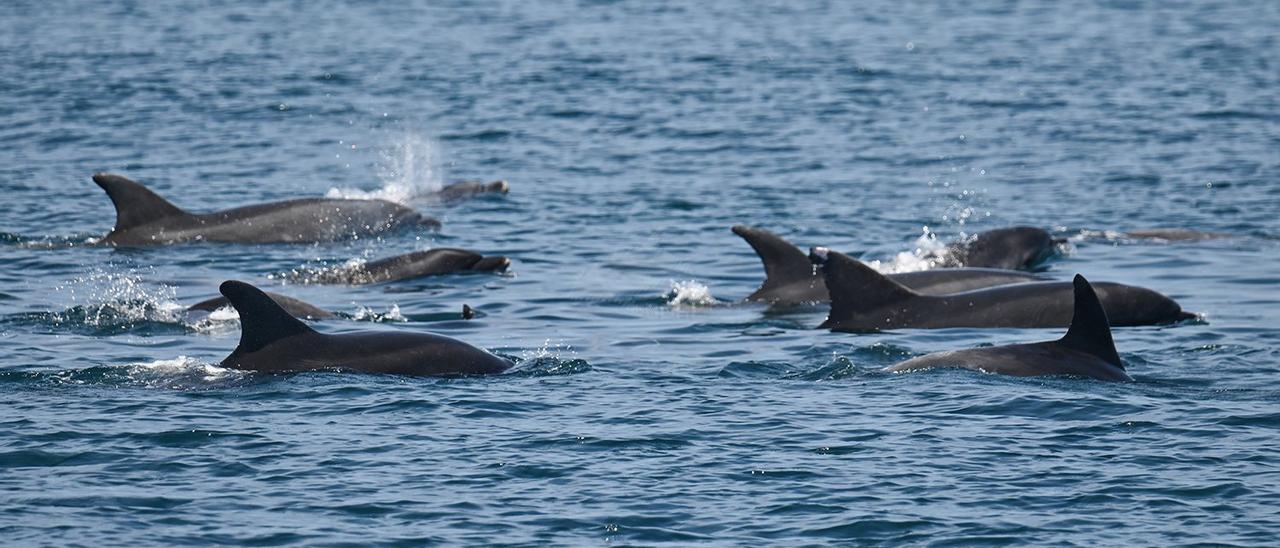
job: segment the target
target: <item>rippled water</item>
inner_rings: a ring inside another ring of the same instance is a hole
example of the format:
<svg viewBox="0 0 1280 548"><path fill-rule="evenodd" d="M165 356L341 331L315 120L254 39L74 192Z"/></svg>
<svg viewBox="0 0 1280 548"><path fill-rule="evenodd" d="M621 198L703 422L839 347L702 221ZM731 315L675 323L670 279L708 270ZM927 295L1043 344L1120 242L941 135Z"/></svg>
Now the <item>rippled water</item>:
<svg viewBox="0 0 1280 548"><path fill-rule="evenodd" d="M422 543L686 544L835 543L1163 545L1188 543L1271 544L1280 528L1278 295L1280 235L1280 4L1273 2L961 2L907 6L897 2L749 4L723 2L254 3L107 3L50 1L0 5L0 143L0 342L0 536L7 544ZM728 231L737 222L769 228L799 243L854 251L888 269L913 267L917 250L991 227L1040 225L1073 242L1047 273L1152 286L1205 317L1191 325L1117 329L1116 342L1135 383L1005 378L958 370L887 376L876 369L933 350L1049 339L1057 330L957 329L853 335L816 331L823 309L776 312L732 304L758 286L763 272L751 248ZM391 329L438 331L521 360L514 373L492 378L441 380L335 373L265 376L216 368L239 338L235 315L189 316L183 310L230 277L251 281L343 314L316 327L328 332ZM444 229L315 246L192 245L158 249L110 249L82 245L114 224L112 204L88 177L97 170L127 174L193 211L303 196L379 196L410 204L444 221ZM511 274L455 276L362 287L285 285L289 274L437 246L464 247L514 258ZM421 197L454 179L510 180L513 192L446 206ZM1170 227L1225 233L1229 238L1174 243L1118 237L1124 230ZM478 309L477 320L458 320L463 303Z"/></svg>

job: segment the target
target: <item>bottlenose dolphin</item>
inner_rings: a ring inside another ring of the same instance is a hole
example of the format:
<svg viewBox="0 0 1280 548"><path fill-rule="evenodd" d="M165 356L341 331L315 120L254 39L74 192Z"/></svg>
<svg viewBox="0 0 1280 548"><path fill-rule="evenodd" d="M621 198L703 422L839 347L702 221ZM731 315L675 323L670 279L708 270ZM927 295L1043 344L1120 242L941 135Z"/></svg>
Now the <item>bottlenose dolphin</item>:
<svg viewBox="0 0 1280 548"><path fill-rule="evenodd" d="M317 332L287 312L261 290L240 281L225 281L219 288L239 313L242 330L240 342L234 351L220 363L222 367L267 372L287 372L332 369L406 375L433 376L482 375L500 373L514 365L510 361L455 339L435 334L402 331L329 335Z"/></svg>
<svg viewBox="0 0 1280 548"><path fill-rule="evenodd" d="M511 187L504 179L487 183L476 181L461 181L450 184L433 193L431 197L444 202L457 201L477 195L494 193L499 194L507 194Z"/></svg>
<svg viewBox="0 0 1280 548"><path fill-rule="evenodd" d="M260 204L201 214L186 212L140 184L119 175L100 173L93 176L93 180L106 191L116 207L117 217L115 228L100 241L104 244L126 246L161 245L197 241L243 243L306 243L330 241L383 232L401 227L418 225L438 227L439 221L425 217L411 209L389 201L319 198L299 199Z"/></svg>
<svg viewBox="0 0 1280 548"><path fill-rule="evenodd" d="M766 230L738 225L731 230L748 242L757 253L764 265L766 278L762 286L744 300L752 302L763 302L778 306L823 303L829 301L827 288L823 278L803 251L789 242ZM1046 280L1036 275L1017 271L979 268L944 268L916 272L889 274L889 278L921 293L937 295L1007 284Z"/></svg>
<svg viewBox="0 0 1280 548"><path fill-rule="evenodd" d="M1040 228L1025 226L1016 226L981 232L969 239L951 244L943 256L942 266L957 267L978 267L1019 270L1030 270L1056 253L1056 245L1065 240L1056 240L1046 231Z"/></svg>
<svg viewBox="0 0 1280 548"><path fill-rule="evenodd" d="M1057 340L1034 343L950 351L928 354L890 366L885 371L898 372L947 367L966 368L991 373L1019 376L1043 376L1054 375L1088 377L1101 380L1120 381L1131 381L1116 351L1106 313L1093 289L1083 276L1077 274L1073 281L1074 301L1070 326L1064 336Z"/></svg>
<svg viewBox="0 0 1280 548"><path fill-rule="evenodd" d="M360 285L402 280L427 276L469 272L503 272L510 266L511 260L504 256L484 256L469 250L453 248L436 248L430 250L418 251L352 266L343 266L300 277L305 283L326 284L345 284Z"/></svg>
<svg viewBox="0 0 1280 548"><path fill-rule="evenodd" d="M336 317L334 313L319 308L309 303L287 296L271 292L262 292L269 297L288 313L297 318L314 320L331 318ZM188 307L187 311L200 311L213 312L221 308L230 306L230 302L225 296L221 296L205 300Z"/></svg>
<svg viewBox="0 0 1280 548"><path fill-rule="evenodd" d="M890 279L847 255L821 248L812 248L809 258L821 267L831 298L831 309L827 319L820 327L840 331L868 331L902 328L986 327L1066 327L1071 321L1073 284L1063 282L1032 282L999 286L940 296L924 295ZM1175 301L1157 292L1139 287L1106 282L1094 284L1113 326L1130 326L1169 323L1196 317L1183 311Z"/></svg>
<svg viewBox="0 0 1280 548"><path fill-rule="evenodd" d="M1125 237L1137 239L1147 239L1168 242L1199 241L1215 239L1230 238L1231 234L1216 232L1210 232L1176 228L1155 228L1149 229L1132 230L1124 233Z"/></svg>

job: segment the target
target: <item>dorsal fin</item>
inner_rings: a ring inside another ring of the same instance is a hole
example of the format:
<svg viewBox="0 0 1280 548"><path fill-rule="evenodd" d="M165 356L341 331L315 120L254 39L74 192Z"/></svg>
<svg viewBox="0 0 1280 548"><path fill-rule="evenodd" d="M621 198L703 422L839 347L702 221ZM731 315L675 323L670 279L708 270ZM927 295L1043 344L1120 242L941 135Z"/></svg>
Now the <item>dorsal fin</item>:
<svg viewBox="0 0 1280 548"><path fill-rule="evenodd" d="M766 279L757 292L772 290L789 284L811 280L817 276L812 265L803 251L789 242L766 230L739 225L732 226L732 231L747 241L760 257L765 269Z"/></svg>
<svg viewBox="0 0 1280 548"><path fill-rule="evenodd" d="M831 300L831 309L827 322L836 322L895 302L923 296L909 288L898 283L859 261L844 254L819 247L811 248L809 258L813 264L821 266Z"/></svg>
<svg viewBox="0 0 1280 548"><path fill-rule="evenodd" d="M238 281L230 280L222 283L219 289L237 311L240 317L242 333L237 352L253 352L277 340L296 335L315 333L312 329L288 313L265 293L252 285Z"/></svg>
<svg viewBox="0 0 1280 548"><path fill-rule="evenodd" d="M1077 274L1074 278L1074 310L1072 320L1066 334L1057 342L1061 345L1096 356L1111 364L1124 369L1115 347L1106 313L1090 283L1081 275Z"/></svg>
<svg viewBox="0 0 1280 548"><path fill-rule="evenodd" d="M184 211L140 184L120 175L99 173L92 176L95 183L104 189L115 205L117 213L117 218L114 230L124 230L164 218L188 214Z"/></svg>

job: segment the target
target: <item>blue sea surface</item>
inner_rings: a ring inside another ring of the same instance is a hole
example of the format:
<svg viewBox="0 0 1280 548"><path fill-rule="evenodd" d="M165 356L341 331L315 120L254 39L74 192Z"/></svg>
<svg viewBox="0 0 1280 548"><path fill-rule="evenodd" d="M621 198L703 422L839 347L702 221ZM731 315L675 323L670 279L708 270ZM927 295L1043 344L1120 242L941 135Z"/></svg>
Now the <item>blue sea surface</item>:
<svg viewBox="0 0 1280 548"><path fill-rule="evenodd" d="M1280 530L1280 1L733 2L729 1L113 2L10 0L0 10L0 497L0 537L5 545L383 544L560 545L1274 545ZM1162 291L1202 318L1179 325L1115 329L1114 339L1134 383L1003 377L959 369L888 375L878 369L924 352L1057 338L1061 329L943 329L854 334L819 331L824 307L776 311L737 303L764 279L759 258L728 227L742 223L769 229L797 243L850 251L886 270L920 268L923 253L982 230L1017 224L1040 226L1069 241L1045 274L1132 283ZM238 320L224 313L194 318L183 307L213 296L224 279L241 279L344 314L313 325L322 332L429 331L453 336L520 361L512 373L486 378L433 379L336 372L266 375L216 367L239 341ZM88 176L101 170L127 175L193 212L299 197L385 197L442 219L443 228L314 245L192 245L128 249L87 245L113 227L114 207ZM462 247L514 259L508 275L459 275L367 286L297 284L294 274L434 247ZM424 198L444 182L507 179L512 192L447 205ZM1192 242L1125 237L1125 230L1175 227L1226 236ZM464 303L480 317L460 320Z"/></svg>

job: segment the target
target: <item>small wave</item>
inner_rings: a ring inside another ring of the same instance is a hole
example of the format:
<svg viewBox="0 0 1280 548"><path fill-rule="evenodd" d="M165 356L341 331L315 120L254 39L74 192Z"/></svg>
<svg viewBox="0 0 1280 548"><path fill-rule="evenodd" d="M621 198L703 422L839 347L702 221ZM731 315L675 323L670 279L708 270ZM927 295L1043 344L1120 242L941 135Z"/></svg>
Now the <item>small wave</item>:
<svg viewBox="0 0 1280 548"><path fill-rule="evenodd" d="M707 307L722 303L712 295L707 285L693 280L679 281L672 280L670 284L670 288L665 295L667 305L673 307Z"/></svg>
<svg viewBox="0 0 1280 548"><path fill-rule="evenodd" d="M56 385L133 387L184 390L218 388L235 385L251 377L251 372L220 367L188 356L179 356L172 359L159 360L121 365L109 365L58 371L28 371L0 373L0 381Z"/></svg>
<svg viewBox="0 0 1280 548"><path fill-rule="evenodd" d="M406 133L391 148L381 151L377 175L382 184L381 188L369 191L360 189L332 187L325 195L329 198L354 199L380 199L405 204L433 194L443 188L442 175L439 169L438 146L433 140L413 133Z"/></svg>

